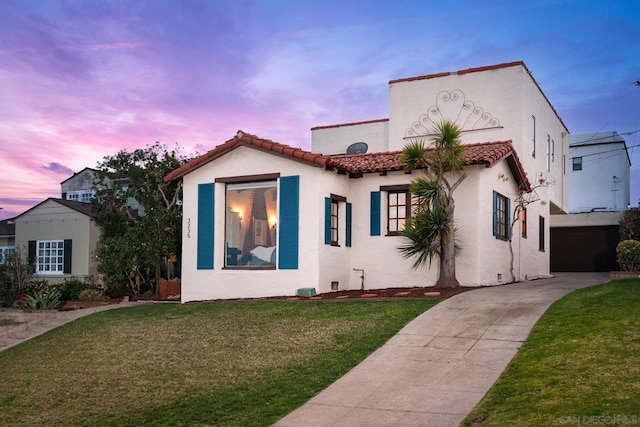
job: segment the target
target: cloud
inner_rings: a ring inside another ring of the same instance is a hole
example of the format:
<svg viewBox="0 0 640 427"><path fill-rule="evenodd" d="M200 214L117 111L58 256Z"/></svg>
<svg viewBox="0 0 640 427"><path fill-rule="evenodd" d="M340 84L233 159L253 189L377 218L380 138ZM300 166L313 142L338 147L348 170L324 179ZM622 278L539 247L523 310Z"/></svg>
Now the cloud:
<svg viewBox="0 0 640 427"><path fill-rule="evenodd" d="M42 169L52 172L56 173L54 174L69 176L73 175L73 170L68 167L56 162L52 162L50 163L42 166Z"/></svg>

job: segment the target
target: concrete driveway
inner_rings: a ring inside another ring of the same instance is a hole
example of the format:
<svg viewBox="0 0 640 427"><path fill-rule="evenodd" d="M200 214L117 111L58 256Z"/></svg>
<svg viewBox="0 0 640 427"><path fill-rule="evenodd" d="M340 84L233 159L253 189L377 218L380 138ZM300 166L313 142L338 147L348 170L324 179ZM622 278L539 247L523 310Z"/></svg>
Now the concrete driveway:
<svg viewBox="0 0 640 427"><path fill-rule="evenodd" d="M559 273L553 278L480 289L463 293L442 302L412 321L391 339L348 373L301 407L279 421L275 426L458 426L492 386L517 352L537 321L553 302L574 290L610 281L608 273Z"/></svg>

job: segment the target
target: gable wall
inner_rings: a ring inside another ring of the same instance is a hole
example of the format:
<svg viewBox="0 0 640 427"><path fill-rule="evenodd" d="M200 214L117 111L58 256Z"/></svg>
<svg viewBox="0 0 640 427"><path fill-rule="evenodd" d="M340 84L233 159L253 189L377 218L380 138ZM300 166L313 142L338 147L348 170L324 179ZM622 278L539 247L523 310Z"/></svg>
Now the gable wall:
<svg viewBox="0 0 640 427"><path fill-rule="evenodd" d="M276 155L245 147L240 147L184 176L183 225L183 248L182 301L228 298L260 297L286 295L295 295L297 288L314 287L318 291L328 291L329 289L317 289L318 284L327 282L329 269L345 269L349 258L343 256L346 249L328 252L323 243L324 198L332 192L350 198L346 188L335 185L330 189L331 185L341 181L348 182L348 177L336 176L335 172L326 172L323 168L311 166ZM210 270L197 269L197 233L198 229L197 198L198 184L215 182L215 178L265 174L280 173L280 176L299 176L300 193L299 214L299 242L298 269L286 270L261 270L257 271L224 269L225 199L225 183L215 183L214 269Z"/></svg>
<svg viewBox="0 0 640 427"><path fill-rule="evenodd" d="M385 120L356 124L352 124L340 125L332 127L322 127L312 129L312 152L321 153L326 155L333 154L345 154L350 145L357 142L365 142L368 146L368 152L383 152L389 150L389 120Z"/></svg>
<svg viewBox="0 0 640 427"><path fill-rule="evenodd" d="M588 212L595 208L602 210L619 210L628 208L630 201L630 181L629 177L630 167L624 141L612 143L576 146L571 147L568 163L568 174L571 181L569 207L570 212ZM572 158L582 157L582 170L573 171Z"/></svg>
<svg viewBox="0 0 640 427"><path fill-rule="evenodd" d="M92 190L94 186L94 182L96 177L94 171L90 169L86 168L85 169L74 175L68 179L61 183L61 190L63 194L69 191L88 190Z"/></svg>
<svg viewBox="0 0 640 427"><path fill-rule="evenodd" d="M95 252L99 238L99 228L91 218L87 216L52 201L47 201L15 219L16 231L16 246L26 257L29 240L72 240L72 272L68 275L39 275L38 277L46 279L52 284L61 281L66 277L79 277L83 278L97 273L96 268Z"/></svg>
<svg viewBox="0 0 640 427"><path fill-rule="evenodd" d="M420 136L432 129L433 124L443 119L456 120L463 127L462 140L464 144L492 141L511 140L530 180L535 181L541 174L556 183L540 191L542 198L566 210L567 205L566 182L566 170L562 167L568 156L568 136L564 127L542 93L523 66L515 66L465 74L455 74L429 79L397 82L390 84L390 115L389 146L391 150L400 150L407 142L417 139L425 139L428 143L430 136ZM462 108L464 101L468 101L500 122L496 126L482 119L473 127L475 115L469 115L467 110ZM547 134L555 143L555 154L548 170L546 158ZM532 155L532 115L536 117L536 156ZM425 117L429 117L431 121L424 122ZM422 126L415 123L427 123Z"/></svg>

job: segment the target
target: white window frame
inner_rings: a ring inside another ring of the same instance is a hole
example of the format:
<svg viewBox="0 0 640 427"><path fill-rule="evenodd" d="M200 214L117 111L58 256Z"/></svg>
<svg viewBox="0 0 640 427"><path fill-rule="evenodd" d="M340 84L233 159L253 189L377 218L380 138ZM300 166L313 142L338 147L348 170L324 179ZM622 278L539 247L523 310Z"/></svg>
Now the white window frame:
<svg viewBox="0 0 640 427"><path fill-rule="evenodd" d="M96 190L76 190L72 191L68 191L66 194L66 199L68 200L75 201L83 203L90 203L96 194Z"/></svg>
<svg viewBox="0 0 640 427"><path fill-rule="evenodd" d="M36 242L36 274L57 275L62 275L64 271L64 240L40 240Z"/></svg>
<svg viewBox="0 0 640 427"><path fill-rule="evenodd" d="M2 265L6 263L6 258L14 253L15 253L15 247L13 246L0 246L0 265Z"/></svg>

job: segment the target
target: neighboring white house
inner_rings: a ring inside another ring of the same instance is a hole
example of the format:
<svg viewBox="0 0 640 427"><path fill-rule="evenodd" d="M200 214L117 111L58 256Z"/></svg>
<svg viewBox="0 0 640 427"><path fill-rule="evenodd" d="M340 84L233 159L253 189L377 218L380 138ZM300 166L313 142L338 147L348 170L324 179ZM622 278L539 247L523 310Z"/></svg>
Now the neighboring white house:
<svg viewBox="0 0 640 427"><path fill-rule="evenodd" d="M572 135L570 139L569 156L569 212L574 213L603 211L619 211L628 209L630 204L630 159L624 139L615 132L576 135Z"/></svg>
<svg viewBox="0 0 640 427"><path fill-rule="evenodd" d="M462 140L467 146L466 178L454 194L456 235L461 250L457 259L457 278L466 286L493 285L508 282L510 269L508 237L512 236L515 257L514 270L517 281L549 275L549 215L566 212L564 160L568 149L568 131L523 62L512 63L391 81L389 119L312 128L312 151L325 153L316 154L240 132L235 137L169 174L165 180L184 179L182 301L285 295L293 295L301 288L314 288L318 293L345 289L429 286L438 278L437 262L430 268L412 269L413 260L403 258L398 250L404 239L397 234L410 214L408 184L422 172L405 173L399 161L400 150L407 142L418 139L430 140L432 126L444 119L455 121L463 129ZM521 189L529 190L541 179L555 184L537 190L541 201L530 205L511 231L509 225L517 194Z"/></svg>
<svg viewBox="0 0 640 427"><path fill-rule="evenodd" d="M619 222L624 212L630 206L630 159L624 139L615 132L604 132L595 134L571 135L567 166L568 172L569 214L553 216L551 226L551 261L553 271L599 271L604 272L618 269L615 250L619 240Z"/></svg>

